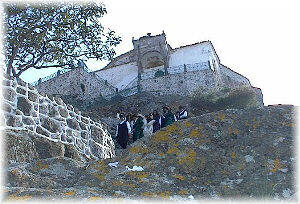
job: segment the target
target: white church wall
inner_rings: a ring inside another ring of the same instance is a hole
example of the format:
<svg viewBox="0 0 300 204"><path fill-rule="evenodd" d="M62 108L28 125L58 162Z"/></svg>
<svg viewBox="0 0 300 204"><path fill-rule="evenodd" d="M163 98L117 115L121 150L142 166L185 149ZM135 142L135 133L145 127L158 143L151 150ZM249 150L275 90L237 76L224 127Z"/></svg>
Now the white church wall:
<svg viewBox="0 0 300 204"><path fill-rule="evenodd" d="M193 64L201 62L205 62L209 61L209 56L213 54L215 52L214 51L210 42L204 42L197 44L180 48L176 49L171 53L169 63L169 67L174 67L185 64Z"/></svg>
<svg viewBox="0 0 300 204"><path fill-rule="evenodd" d="M136 64L136 62L132 63L131 63L118 66L104 70L99 70L101 71L96 72L96 75L101 78L108 81L108 83L109 83L120 90L124 89L128 84L138 76L138 68Z"/></svg>

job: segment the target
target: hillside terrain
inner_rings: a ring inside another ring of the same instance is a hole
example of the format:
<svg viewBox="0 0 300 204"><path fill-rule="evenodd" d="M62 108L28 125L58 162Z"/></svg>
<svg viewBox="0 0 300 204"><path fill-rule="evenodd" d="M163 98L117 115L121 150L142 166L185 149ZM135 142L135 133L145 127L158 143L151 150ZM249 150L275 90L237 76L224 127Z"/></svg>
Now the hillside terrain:
<svg viewBox="0 0 300 204"><path fill-rule="evenodd" d="M25 159L6 166L7 177L5 191L8 199L29 199L42 198L46 199L73 198L87 199L91 200L116 198L135 199L161 199L180 200L201 199L252 198L264 198L290 200L296 199L295 194L295 129L295 110L293 106L281 105L241 110L231 109L209 113L177 122L159 131L149 138L143 138L130 145L126 150L117 149L115 158L84 164L67 157L60 156L41 158L38 152L31 152L32 160ZM30 137L24 133L11 133L11 137L25 137L30 144Z"/></svg>

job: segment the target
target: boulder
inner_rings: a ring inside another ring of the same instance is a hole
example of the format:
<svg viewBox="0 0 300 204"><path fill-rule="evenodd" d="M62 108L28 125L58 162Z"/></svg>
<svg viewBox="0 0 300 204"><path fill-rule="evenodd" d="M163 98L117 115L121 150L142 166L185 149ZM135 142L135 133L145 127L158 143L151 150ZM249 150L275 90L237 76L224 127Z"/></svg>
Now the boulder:
<svg viewBox="0 0 300 204"><path fill-rule="evenodd" d="M19 162L29 162L34 161L34 160L39 158L39 156L34 143L29 136L27 131L21 131L7 130L5 131L4 132L4 136L5 152L6 156L5 157L8 164Z"/></svg>

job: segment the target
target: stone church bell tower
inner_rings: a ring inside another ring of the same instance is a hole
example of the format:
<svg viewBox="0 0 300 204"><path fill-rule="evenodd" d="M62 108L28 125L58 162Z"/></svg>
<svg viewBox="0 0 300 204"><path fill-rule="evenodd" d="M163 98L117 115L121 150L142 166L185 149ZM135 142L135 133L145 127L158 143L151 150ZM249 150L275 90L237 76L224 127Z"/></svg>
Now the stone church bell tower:
<svg viewBox="0 0 300 204"><path fill-rule="evenodd" d="M153 36L149 33L145 36L143 36L136 40L132 39L136 60L138 67L138 79L141 80L141 73L145 70L151 68L160 66L164 66L165 70L165 74L167 74L167 68L169 65L169 56L170 46L167 44L165 32L163 30L162 34L157 35Z"/></svg>

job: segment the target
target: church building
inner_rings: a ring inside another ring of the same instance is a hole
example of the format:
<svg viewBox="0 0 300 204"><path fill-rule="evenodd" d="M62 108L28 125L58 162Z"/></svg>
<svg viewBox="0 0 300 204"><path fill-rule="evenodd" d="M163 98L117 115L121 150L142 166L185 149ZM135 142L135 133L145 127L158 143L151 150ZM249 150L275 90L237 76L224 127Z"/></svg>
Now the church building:
<svg viewBox="0 0 300 204"><path fill-rule="evenodd" d="M166 35L163 31L161 34L155 35L148 34L137 39L132 38L133 49L112 59L108 65L97 71L90 72L84 64L80 67L47 80L40 80L40 83L36 87L41 91L51 95L75 95L81 100L91 100L98 97L110 98L116 95L128 96L141 92L149 92L155 95L176 94L187 96L200 87L205 90L217 86L231 87L244 85L245 86L251 86L249 80L245 77L222 65L211 42L207 41L197 43L176 48L172 48L167 41Z"/></svg>

